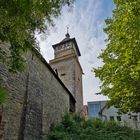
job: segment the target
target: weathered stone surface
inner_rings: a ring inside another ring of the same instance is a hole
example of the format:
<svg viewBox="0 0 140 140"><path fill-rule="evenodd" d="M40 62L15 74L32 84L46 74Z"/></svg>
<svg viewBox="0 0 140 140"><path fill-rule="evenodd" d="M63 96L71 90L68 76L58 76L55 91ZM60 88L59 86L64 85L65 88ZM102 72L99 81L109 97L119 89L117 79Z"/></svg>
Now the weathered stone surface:
<svg viewBox="0 0 140 140"><path fill-rule="evenodd" d="M51 69L47 63L41 58L39 58L38 53L33 53L35 52L28 51L26 55L27 63L26 69L21 73L15 74L9 73L6 67L2 64L0 64L0 78L2 81L2 86L7 89L10 97L10 101L3 109L2 121L5 122L3 139L6 140L41 140L48 132L51 125L59 121L64 113L69 111L70 105L70 94L69 92L60 80Z"/></svg>
<svg viewBox="0 0 140 140"><path fill-rule="evenodd" d="M54 59L50 60L50 64L53 69L56 70L57 70L58 75L63 82L70 91L74 97L76 101L76 112L80 112L81 113L83 106L83 97L82 80L82 76L83 72L80 64L78 59L80 52L76 50L79 50L75 39L67 38L63 39L67 41L63 41L57 44L53 45L54 51Z"/></svg>

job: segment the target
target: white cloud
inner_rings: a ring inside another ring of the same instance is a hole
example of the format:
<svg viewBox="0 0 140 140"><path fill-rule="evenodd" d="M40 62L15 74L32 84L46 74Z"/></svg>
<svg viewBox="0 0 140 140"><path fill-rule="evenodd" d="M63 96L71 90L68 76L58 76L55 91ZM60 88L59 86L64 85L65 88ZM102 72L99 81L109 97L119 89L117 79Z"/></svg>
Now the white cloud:
<svg viewBox="0 0 140 140"><path fill-rule="evenodd" d="M95 93L100 92L99 85L100 87L100 82L98 78L95 78L95 76L93 72L91 72L92 68L101 65L101 61L96 58L100 54L101 50L101 49L105 48L105 42L104 44L105 35L103 32L104 23L104 19L99 18L102 13L102 8L103 0L86 0L80 1L82 0L77 0L72 10L67 8L67 7L63 8L62 15L61 17L55 20L55 28L50 28L50 35L47 35L47 36L46 40L42 41L40 41L41 52L46 59L47 60L53 59L53 50L51 46L56 43L60 42L65 36L66 30L66 26L69 26L69 32L71 36L76 38L79 48L81 52L80 62L82 66L83 70L85 74L83 77L83 83L84 101L84 105L88 101L94 100L105 99L105 97L95 95Z"/></svg>

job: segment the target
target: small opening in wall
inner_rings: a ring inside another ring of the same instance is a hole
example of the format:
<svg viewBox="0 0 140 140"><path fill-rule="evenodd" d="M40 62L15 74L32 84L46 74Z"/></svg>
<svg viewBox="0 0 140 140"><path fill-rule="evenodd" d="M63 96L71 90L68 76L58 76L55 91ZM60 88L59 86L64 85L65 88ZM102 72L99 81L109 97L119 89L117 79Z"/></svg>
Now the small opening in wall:
<svg viewBox="0 0 140 140"><path fill-rule="evenodd" d="M61 76L65 76L67 74L63 73L62 72Z"/></svg>
<svg viewBox="0 0 140 140"><path fill-rule="evenodd" d="M0 125L2 121L2 115L0 113Z"/></svg>
<svg viewBox="0 0 140 140"><path fill-rule="evenodd" d="M31 57L32 61L34 58L34 54L32 54Z"/></svg>

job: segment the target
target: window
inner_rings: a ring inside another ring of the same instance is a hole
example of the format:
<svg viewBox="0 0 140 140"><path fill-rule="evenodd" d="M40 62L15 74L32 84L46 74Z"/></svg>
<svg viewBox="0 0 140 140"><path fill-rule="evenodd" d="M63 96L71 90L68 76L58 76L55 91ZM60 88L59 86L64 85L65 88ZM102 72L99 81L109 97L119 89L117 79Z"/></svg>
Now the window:
<svg viewBox="0 0 140 140"><path fill-rule="evenodd" d="M70 44L68 42L67 47L68 48L70 48Z"/></svg>
<svg viewBox="0 0 140 140"><path fill-rule="evenodd" d="M137 115L134 115L133 118L134 121L138 121L138 119Z"/></svg>
<svg viewBox="0 0 140 140"><path fill-rule="evenodd" d="M114 121L114 116L110 116L110 120L113 121Z"/></svg>
<svg viewBox="0 0 140 140"><path fill-rule="evenodd" d="M67 74L63 73L62 72L61 76L65 76Z"/></svg>
<svg viewBox="0 0 140 140"><path fill-rule="evenodd" d="M61 45L57 47L56 51L61 51L63 47L62 45Z"/></svg>
<svg viewBox="0 0 140 140"><path fill-rule="evenodd" d="M92 103L88 105L88 114L90 118L94 118L99 117L98 114L100 110L100 104L98 103Z"/></svg>
<svg viewBox="0 0 140 140"><path fill-rule="evenodd" d="M121 116L117 116L117 121L121 121Z"/></svg>
<svg viewBox="0 0 140 140"><path fill-rule="evenodd" d="M0 125L2 121L2 115L0 113Z"/></svg>

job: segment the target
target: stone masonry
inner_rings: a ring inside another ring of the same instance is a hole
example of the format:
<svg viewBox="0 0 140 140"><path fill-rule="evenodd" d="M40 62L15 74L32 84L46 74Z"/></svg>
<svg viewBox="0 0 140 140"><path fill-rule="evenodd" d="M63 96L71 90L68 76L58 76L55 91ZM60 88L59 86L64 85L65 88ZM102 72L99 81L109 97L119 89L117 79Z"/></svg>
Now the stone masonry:
<svg viewBox="0 0 140 140"><path fill-rule="evenodd" d="M23 72L17 74L9 73L6 66L0 63L0 79L2 82L2 86L6 88L8 92L10 99L7 105L0 109L0 113L2 117L1 124L2 130L0 134L2 135L1 139L6 140L42 140L47 134L51 125L61 120L62 115L71 110L72 105L74 108L75 100L69 90L65 86L48 64L40 54L37 50L33 49L32 51L28 51L25 57L27 61L26 67Z"/></svg>
<svg viewBox="0 0 140 140"><path fill-rule="evenodd" d="M74 97L76 101L76 112L80 112L81 113L83 106L83 96L82 81L82 77L83 71L79 62L79 56L81 56L77 43L75 39L76 38L70 38L70 35L67 33L65 38L60 42L54 45L53 44L54 52L54 59L50 60L50 64L51 66L58 75L59 77L70 91Z"/></svg>

